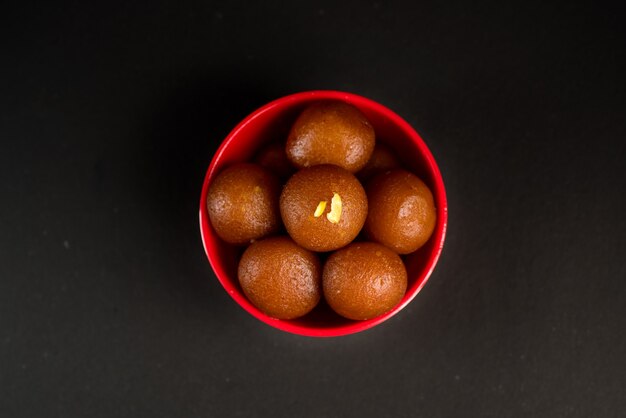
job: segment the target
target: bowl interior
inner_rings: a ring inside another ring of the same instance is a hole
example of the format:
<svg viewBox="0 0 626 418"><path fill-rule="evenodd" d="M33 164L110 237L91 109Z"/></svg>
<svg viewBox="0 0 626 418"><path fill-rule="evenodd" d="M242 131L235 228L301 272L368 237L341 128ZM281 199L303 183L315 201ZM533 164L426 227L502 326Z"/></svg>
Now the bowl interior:
<svg viewBox="0 0 626 418"><path fill-rule="evenodd" d="M202 191L200 206L200 224L203 243L210 262L219 280L230 295L246 310L260 320L282 330L302 335L317 336L339 336L365 330L384 321L396 313L415 297L428 278L440 254L444 239L447 220L447 204L442 179L433 157L417 133L402 119L389 109L368 99L351 94L332 91L314 91L287 96L270 103L248 116L229 134L216 153L207 172ZM325 99L336 99L351 103L362 111L370 121L375 129L377 141L383 142L396 152L405 167L420 177L430 188L434 195L438 218L434 233L426 244L416 252L404 257L408 275L408 287L404 299L391 311L368 321L354 321L343 318L333 312L323 301L309 314L296 320L278 320L269 317L252 305L242 292L237 277L237 264L243 248L226 244L217 237L209 223L206 205L206 197L209 184L220 171L233 163L251 160L260 147L267 143L275 141L285 141L291 125L302 110L312 102Z"/></svg>

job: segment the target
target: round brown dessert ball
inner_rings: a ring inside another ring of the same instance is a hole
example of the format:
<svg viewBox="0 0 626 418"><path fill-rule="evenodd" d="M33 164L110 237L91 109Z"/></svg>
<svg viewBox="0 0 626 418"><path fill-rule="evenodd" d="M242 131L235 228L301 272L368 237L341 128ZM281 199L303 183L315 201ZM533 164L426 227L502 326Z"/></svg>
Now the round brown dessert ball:
<svg viewBox="0 0 626 418"><path fill-rule="evenodd" d="M317 255L299 246L287 237L272 237L252 243L245 251L240 260L238 270L238 277L243 291L252 304L269 316L280 319L293 319L304 315L312 310L320 300L321 294L321 266Z"/></svg>
<svg viewBox="0 0 626 418"><path fill-rule="evenodd" d="M277 142L273 142L263 147L256 156L255 161L256 163L277 175L280 179L286 179L293 174L296 170L287 157L285 150L285 145Z"/></svg>
<svg viewBox="0 0 626 418"><path fill-rule="evenodd" d="M311 105L305 109L295 122L289 134L286 146L286 152L288 157L295 166L300 168L324 164L333 164L344 168L349 171L354 173L361 169L367 162L371 155L375 144L375 135L373 127L363 114L355 106L339 101L323 101Z"/></svg>
<svg viewBox="0 0 626 418"><path fill-rule="evenodd" d="M400 254L407 254L416 250L426 243L434 230L437 216L433 196L428 187L415 175L405 170L397 169L376 175L367 185L367 193L369 204L369 211L365 226L366 235L372 240L383 244Z"/></svg>
<svg viewBox="0 0 626 418"><path fill-rule="evenodd" d="M357 173L357 177L363 182L368 180L378 173L401 167L400 166L400 162L392 150L389 147L377 141L372 154L365 166Z"/></svg>
<svg viewBox="0 0 626 418"><path fill-rule="evenodd" d="M320 165L300 170L290 178L284 188L280 197L280 213L288 233L298 244L307 249L322 252L334 250L348 244L356 237L363 226L367 215L368 206L367 199L364 189L354 175L342 168L331 165Z"/></svg>
<svg viewBox="0 0 626 418"><path fill-rule="evenodd" d="M407 285L407 274L404 264L398 255L381 244L368 242L351 243L350 245L333 253L325 263L323 271L323 291L326 300L333 310L342 316L350 319L361 320L371 319L391 310L400 302L406 291Z"/></svg>
<svg viewBox="0 0 626 418"><path fill-rule="evenodd" d="M280 227L278 200L280 192L280 185L277 177L259 165L242 163L228 167L214 179L208 190L207 205L210 221L217 235L224 241L234 244L245 244L278 231Z"/></svg>

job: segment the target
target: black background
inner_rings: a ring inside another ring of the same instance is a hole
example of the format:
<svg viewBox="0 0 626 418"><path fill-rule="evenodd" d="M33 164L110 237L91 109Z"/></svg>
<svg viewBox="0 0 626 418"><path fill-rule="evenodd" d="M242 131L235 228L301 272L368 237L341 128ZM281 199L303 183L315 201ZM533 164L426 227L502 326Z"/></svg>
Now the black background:
<svg viewBox="0 0 626 418"><path fill-rule="evenodd" d="M625 188L625 39L622 18L612 5L594 3L560 4L444 2L180 2L151 1L95 4L77 1L5 4L0 10L0 417L188 417L231 416L618 417L626 411ZM218 144L238 121L262 104L286 94L311 89L340 89L373 98L400 113L422 134L442 169L449 200L449 232L441 260L426 287L406 309L384 324L363 333L335 339L314 339L289 335L262 324L238 307L216 281L201 246L196 215L203 175Z"/></svg>

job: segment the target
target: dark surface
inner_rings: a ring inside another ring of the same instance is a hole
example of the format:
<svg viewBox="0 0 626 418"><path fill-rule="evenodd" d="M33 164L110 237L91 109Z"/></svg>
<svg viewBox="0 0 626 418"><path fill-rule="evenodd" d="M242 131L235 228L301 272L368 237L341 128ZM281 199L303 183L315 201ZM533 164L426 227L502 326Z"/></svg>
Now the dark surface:
<svg viewBox="0 0 626 418"><path fill-rule="evenodd" d="M16 3L0 10L0 196L0 417L414 416L437 417L619 417L626 411L626 326L625 81L626 65L623 20L613 6L595 4L559 6L468 2L394 5L383 1L339 6L331 2L300 5L236 2L145 2L134 4L67 2ZM446 181L450 212L448 237L440 263L423 291L404 311L379 327L357 335L333 339L302 338L274 330L248 315L231 300L215 279L202 250L197 223L197 207L203 175L219 142L240 119L263 103L289 93L319 88L347 90L375 99L400 113L422 134L437 159Z"/></svg>

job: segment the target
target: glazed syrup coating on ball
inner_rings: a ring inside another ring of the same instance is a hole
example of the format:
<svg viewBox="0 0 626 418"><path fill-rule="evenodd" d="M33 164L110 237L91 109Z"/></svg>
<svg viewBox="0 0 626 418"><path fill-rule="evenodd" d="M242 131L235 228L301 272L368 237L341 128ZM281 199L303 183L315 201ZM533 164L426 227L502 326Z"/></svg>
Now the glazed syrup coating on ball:
<svg viewBox="0 0 626 418"><path fill-rule="evenodd" d="M342 168L330 165L320 165L301 170L292 176L286 184L280 197L280 212L286 228L290 236L300 245L310 250L323 252L333 250L344 246L351 242L359 233L366 219L368 207L367 199L364 189L354 175Z"/></svg>
<svg viewBox="0 0 626 418"><path fill-rule="evenodd" d="M434 230L437 218L433 196L429 188L416 175L401 169L397 169L377 175L367 185L367 193L369 204L369 211L365 226L366 235L372 240L383 244L400 254L407 254L415 251L427 242Z"/></svg>
<svg viewBox="0 0 626 418"><path fill-rule="evenodd" d="M331 164L339 166L354 173L361 169L368 161L373 151L375 143L375 135L373 127L363 114L355 106L339 101L323 101L311 105L305 109L295 122L289 134L286 146L286 152L288 157L296 167L303 168L323 164Z"/></svg>
<svg viewBox="0 0 626 418"><path fill-rule="evenodd" d="M394 152L387 146L378 141L377 141L372 154L366 165L357 173L357 177L363 182L367 181L377 174L386 171L397 168L400 168L400 163Z"/></svg>
<svg viewBox="0 0 626 418"><path fill-rule="evenodd" d="M284 144L279 142L273 142L263 147L258 153L255 158L256 163L277 175L281 179L286 179L292 175L296 170L287 157Z"/></svg>
<svg viewBox="0 0 626 418"><path fill-rule="evenodd" d="M323 271L323 291L326 300L333 310L340 315L350 319L363 320L374 318L391 310L400 302L406 291L407 285L407 274L404 264L397 254L380 244L368 242L352 243L352 244L333 253L325 263Z"/></svg>
<svg viewBox="0 0 626 418"><path fill-rule="evenodd" d="M280 218L278 204L280 185L278 178L267 170L255 164L242 163L228 167L215 178L209 188L207 199L207 205L210 221L218 236L226 242L234 244L245 244L252 241L277 232L280 228Z"/></svg>
<svg viewBox="0 0 626 418"><path fill-rule="evenodd" d="M319 302L321 295L321 266L317 255L299 246L288 237L271 237L254 243L247 248L241 258L238 269L238 278L244 293L254 306L273 318L282 319L293 319L304 315L311 311Z"/></svg>

